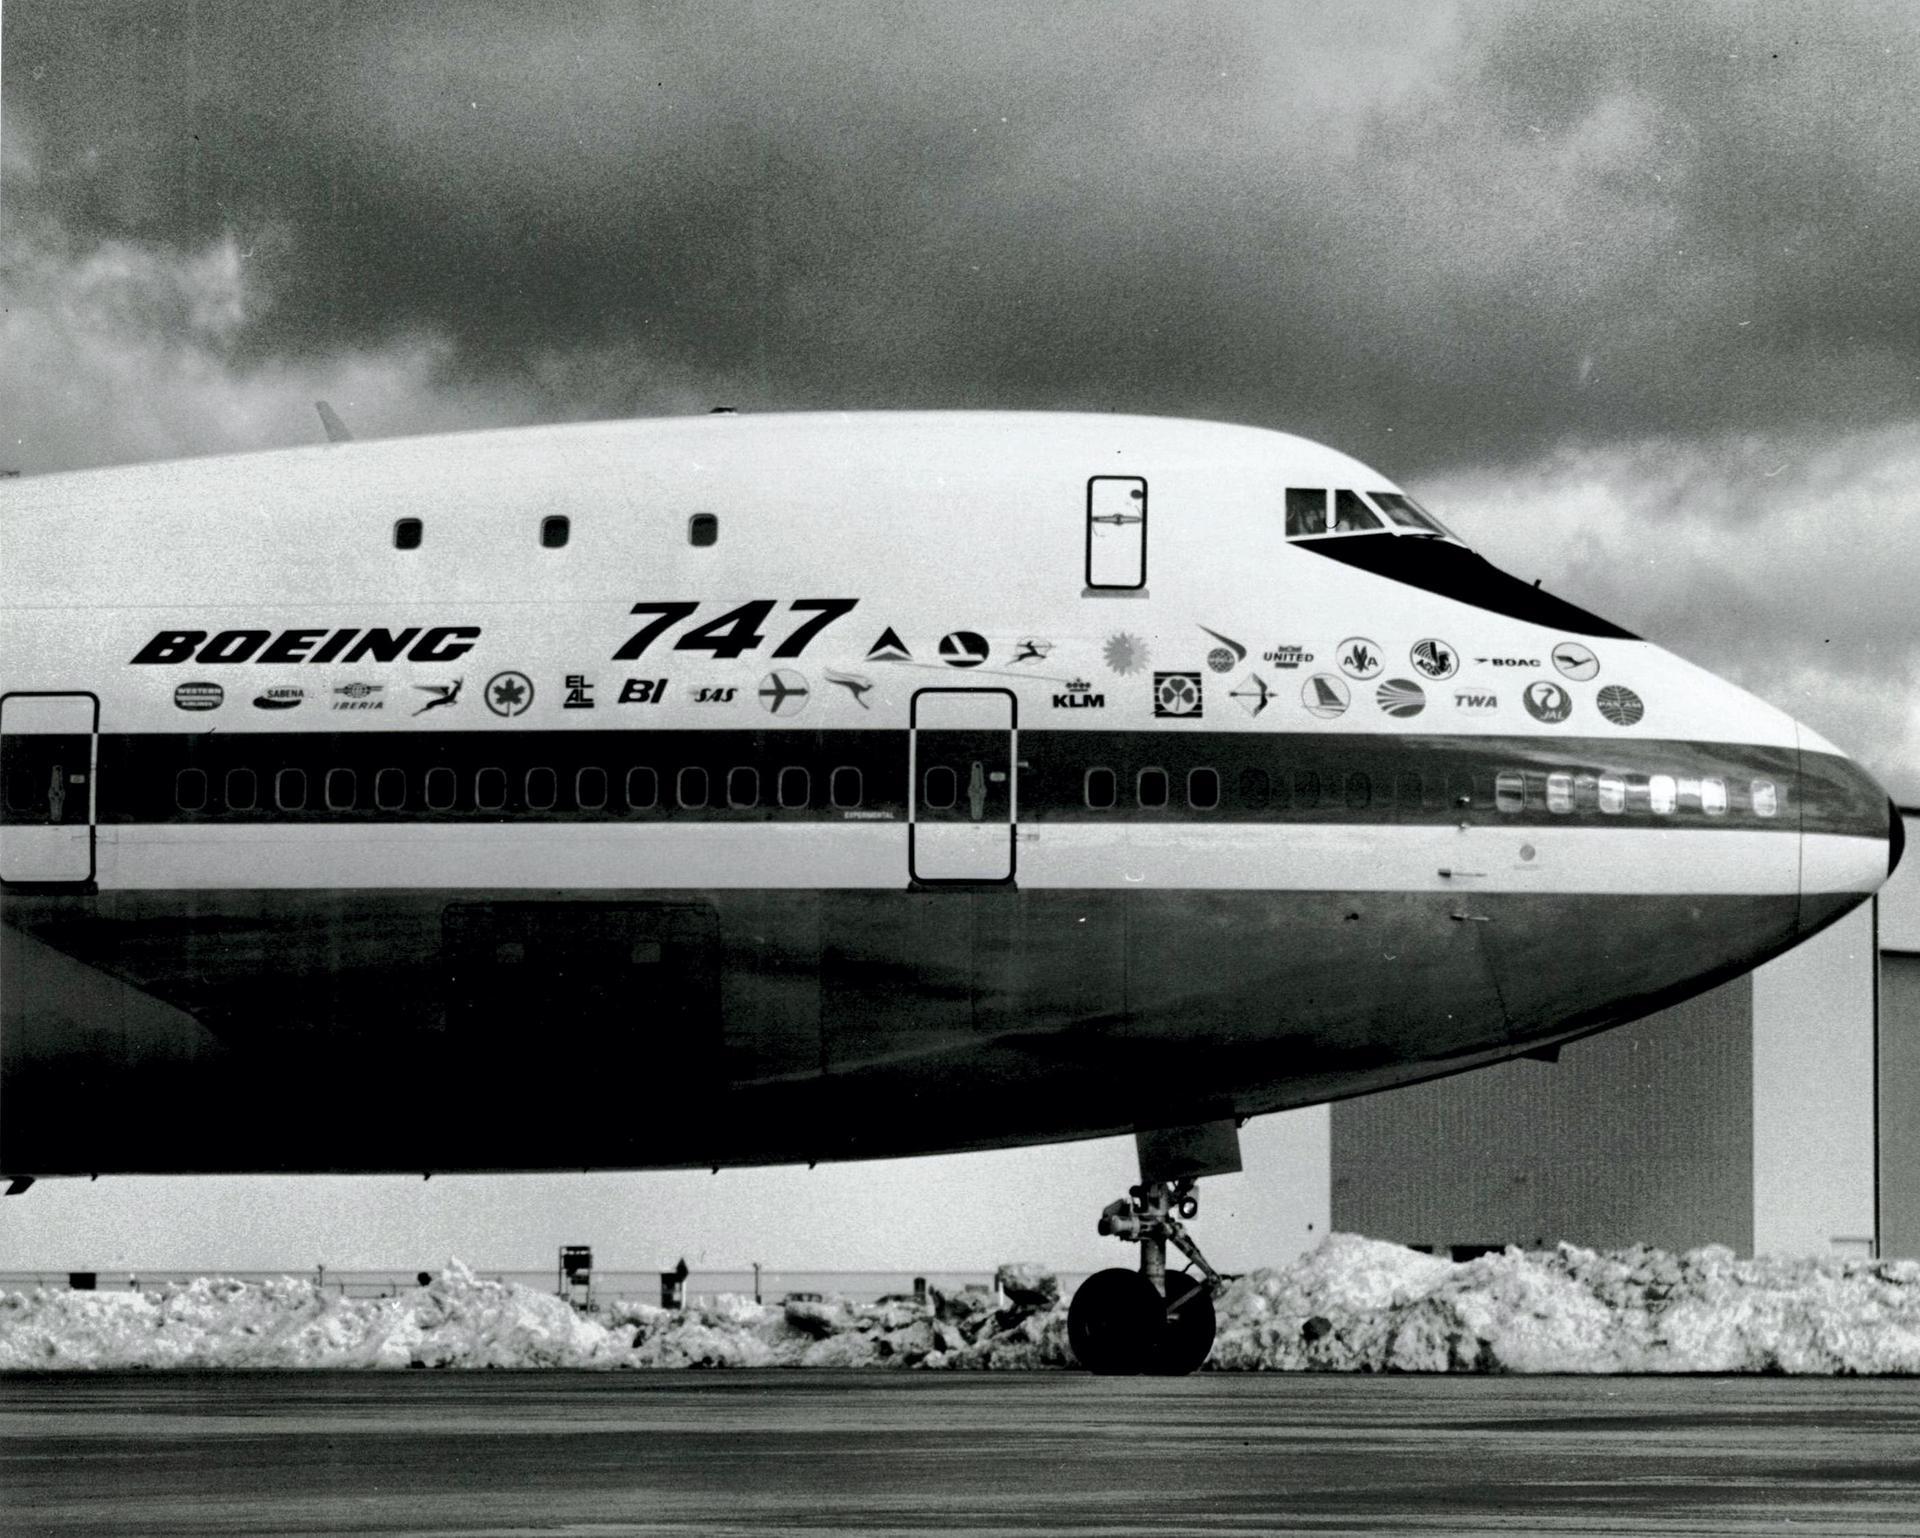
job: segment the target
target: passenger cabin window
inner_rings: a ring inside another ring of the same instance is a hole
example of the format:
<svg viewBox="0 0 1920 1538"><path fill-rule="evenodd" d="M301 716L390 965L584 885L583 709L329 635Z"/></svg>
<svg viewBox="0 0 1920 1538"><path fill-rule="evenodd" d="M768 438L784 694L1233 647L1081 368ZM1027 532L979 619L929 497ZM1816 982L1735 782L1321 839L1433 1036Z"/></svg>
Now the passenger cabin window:
<svg viewBox="0 0 1920 1538"><path fill-rule="evenodd" d="M489 767L478 770L475 780L475 804L482 811L498 811L505 807L507 791L507 779L503 769L496 767Z"/></svg>
<svg viewBox="0 0 1920 1538"><path fill-rule="evenodd" d="M375 804L377 809L387 811L401 810L406 802L406 773L396 766L380 769L376 775L374 785Z"/></svg>
<svg viewBox="0 0 1920 1538"><path fill-rule="evenodd" d="M575 779L575 803L582 811L596 811L604 808L607 800L608 782L605 769L589 765L578 770Z"/></svg>
<svg viewBox="0 0 1920 1538"><path fill-rule="evenodd" d="M567 516L555 515L543 518L540 530L540 543L543 548L555 549L567 546L570 536L570 522Z"/></svg>
<svg viewBox="0 0 1920 1538"><path fill-rule="evenodd" d="M658 775L654 769L642 766L631 768L626 775L625 786L625 797L628 808L634 810L646 810L656 806L659 792Z"/></svg>
<svg viewBox="0 0 1920 1538"><path fill-rule="evenodd" d="M777 781L778 799L781 807L790 809L803 808L809 805L811 796L810 772L805 767L789 766L781 770Z"/></svg>
<svg viewBox="0 0 1920 1538"><path fill-rule="evenodd" d="M750 809L758 806L760 794L759 770L749 766L739 766L729 770L727 781L727 799L729 807L735 809Z"/></svg>
<svg viewBox="0 0 1920 1538"><path fill-rule="evenodd" d="M1209 766L1190 770L1187 777L1187 798L1189 806L1196 810L1210 810L1218 807L1220 796L1220 779L1217 771Z"/></svg>
<svg viewBox="0 0 1920 1538"><path fill-rule="evenodd" d="M1247 768L1241 772L1239 783L1240 800L1245 807L1251 810L1266 809L1271 799L1271 780L1267 771L1259 768Z"/></svg>
<svg viewBox="0 0 1920 1538"><path fill-rule="evenodd" d="M307 790L306 773L297 767L279 770L275 777L275 801L279 810L296 811L304 808Z"/></svg>
<svg viewBox="0 0 1920 1538"><path fill-rule="evenodd" d="M431 811L448 811L454 807L457 797L457 778L453 769L445 766L439 766L428 770L424 784L424 793L427 806Z"/></svg>
<svg viewBox="0 0 1920 1538"><path fill-rule="evenodd" d="M1145 586L1147 575L1147 482L1139 477L1095 476L1088 480L1085 540L1085 584L1088 589L1137 590Z"/></svg>
<svg viewBox="0 0 1920 1538"><path fill-rule="evenodd" d="M181 769L176 776L176 804L181 811L196 812L206 807L208 792L208 780L205 772L197 768Z"/></svg>
<svg viewBox="0 0 1920 1538"><path fill-rule="evenodd" d="M539 811L551 810L557 803L557 774L551 767L535 767L527 771L524 783L524 795L528 810Z"/></svg>
<svg viewBox="0 0 1920 1538"><path fill-rule="evenodd" d="M396 549L411 550L421 547L423 532L423 522L417 518L403 518L396 521L393 527L393 543Z"/></svg>
<svg viewBox="0 0 1920 1538"><path fill-rule="evenodd" d="M1286 492L1286 533L1288 538L1321 535L1327 533L1327 506L1328 494L1325 488L1289 488Z"/></svg>
<svg viewBox="0 0 1920 1538"><path fill-rule="evenodd" d="M860 807L863 797L863 777L860 768L851 766L840 766L832 772L829 785L831 805L836 809L853 809Z"/></svg>
<svg viewBox="0 0 1920 1538"><path fill-rule="evenodd" d="M697 513L689 519L688 532L689 544L695 547L709 547L717 544L718 530L718 516L710 513Z"/></svg>
<svg viewBox="0 0 1920 1538"><path fill-rule="evenodd" d="M1137 777L1136 794L1138 805L1143 808L1164 808L1169 800L1169 778L1167 772L1159 767L1140 770Z"/></svg>
<svg viewBox="0 0 1920 1538"><path fill-rule="evenodd" d="M334 811L350 810L354 807L357 795L357 777L353 769L336 768L328 770L325 781L324 791L327 808Z"/></svg>
<svg viewBox="0 0 1920 1538"><path fill-rule="evenodd" d="M709 791L708 774L705 768L700 766L687 766L679 770L676 780L676 796L679 806L686 809L704 808L708 804Z"/></svg>
<svg viewBox="0 0 1920 1538"><path fill-rule="evenodd" d="M225 798L228 809L234 811L251 811L256 807L258 792L257 776L252 769L236 768L228 771L225 777Z"/></svg>
<svg viewBox="0 0 1920 1538"><path fill-rule="evenodd" d="M1113 808L1117 800L1117 777L1111 768L1097 767L1086 770L1083 785L1083 797L1088 809L1104 810Z"/></svg>
<svg viewBox="0 0 1920 1538"><path fill-rule="evenodd" d="M954 770L946 766L931 766L923 774L922 803L927 810L940 811L950 810L956 803L958 792L958 780Z"/></svg>

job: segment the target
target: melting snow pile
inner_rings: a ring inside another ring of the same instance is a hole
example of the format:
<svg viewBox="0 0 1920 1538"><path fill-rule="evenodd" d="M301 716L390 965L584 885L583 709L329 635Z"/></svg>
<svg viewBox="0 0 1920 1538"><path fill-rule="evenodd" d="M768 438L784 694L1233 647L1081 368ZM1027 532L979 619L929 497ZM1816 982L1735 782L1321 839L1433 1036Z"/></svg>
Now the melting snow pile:
<svg viewBox="0 0 1920 1538"><path fill-rule="evenodd" d="M1213 1368L1372 1371L1920 1373L1920 1262L1737 1259L1718 1247L1680 1255L1642 1248L1603 1254L1564 1245L1549 1253L1510 1251L1459 1264L1356 1236L1335 1235L1288 1267L1251 1273L1221 1295ZM32 1292L0 1295L0 1369L817 1366L1025 1369L1069 1366L1065 1308L1053 1277L1035 1266L1002 1267L995 1290L868 1305L808 1300L763 1305L735 1297L678 1312L624 1303L587 1318L549 1294L477 1278L456 1262L430 1284L386 1299L344 1299L292 1278L261 1284L211 1279L139 1293Z"/></svg>

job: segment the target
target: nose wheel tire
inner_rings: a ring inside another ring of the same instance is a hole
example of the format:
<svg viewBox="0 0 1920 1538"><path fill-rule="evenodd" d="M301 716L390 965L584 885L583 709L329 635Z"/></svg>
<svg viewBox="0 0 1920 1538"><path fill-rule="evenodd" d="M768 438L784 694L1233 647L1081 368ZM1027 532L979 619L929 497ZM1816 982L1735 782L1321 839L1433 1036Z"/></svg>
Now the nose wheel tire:
<svg viewBox="0 0 1920 1538"><path fill-rule="evenodd" d="M1167 1298L1164 1305L1164 1321L1150 1370L1158 1375L1183 1376L1198 1370L1208 1359L1216 1334L1216 1312L1210 1288L1205 1282L1176 1272L1167 1276Z"/></svg>
<svg viewBox="0 0 1920 1538"><path fill-rule="evenodd" d="M1150 1371L1163 1327L1164 1304L1151 1283L1137 1271L1111 1267L1093 1274L1077 1289L1069 1307L1068 1328L1069 1344L1076 1359L1095 1375L1132 1375Z"/></svg>

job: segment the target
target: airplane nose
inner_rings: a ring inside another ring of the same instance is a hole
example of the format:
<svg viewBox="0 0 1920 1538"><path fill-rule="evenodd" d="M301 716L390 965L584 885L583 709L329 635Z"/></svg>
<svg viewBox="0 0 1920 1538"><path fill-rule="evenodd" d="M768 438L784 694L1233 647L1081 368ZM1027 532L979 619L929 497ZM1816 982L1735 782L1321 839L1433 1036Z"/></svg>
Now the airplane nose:
<svg viewBox="0 0 1920 1538"><path fill-rule="evenodd" d="M1898 810L1884 790L1863 768L1810 730L1801 727L1800 790L1801 863L1800 926L1805 933L1824 926L1866 899L1886 881L1902 856L1906 834Z"/></svg>

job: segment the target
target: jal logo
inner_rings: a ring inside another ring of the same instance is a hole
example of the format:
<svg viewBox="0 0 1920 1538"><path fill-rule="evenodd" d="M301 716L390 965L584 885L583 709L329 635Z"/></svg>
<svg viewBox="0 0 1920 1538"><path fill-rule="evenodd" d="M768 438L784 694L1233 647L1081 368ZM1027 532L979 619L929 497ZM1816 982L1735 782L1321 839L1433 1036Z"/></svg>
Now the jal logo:
<svg viewBox="0 0 1920 1538"><path fill-rule="evenodd" d="M1276 668L1292 670L1316 661L1314 653L1296 645L1278 645L1262 654L1265 662Z"/></svg>
<svg viewBox="0 0 1920 1538"><path fill-rule="evenodd" d="M736 686L696 686L692 691L693 702L697 704L717 705L730 704L734 702L738 691Z"/></svg>
<svg viewBox="0 0 1920 1538"><path fill-rule="evenodd" d="M305 690L298 686L276 686L262 691L252 702L254 708L270 711L290 710L299 706L306 696Z"/></svg>
<svg viewBox="0 0 1920 1538"><path fill-rule="evenodd" d="M177 686L173 694L174 703L178 709L189 711L207 711L219 708L224 701L224 691L221 685L209 682L191 682Z"/></svg>
<svg viewBox="0 0 1920 1538"><path fill-rule="evenodd" d="M1459 664L1457 654L1449 644L1438 639L1428 638L1417 642L1410 650L1410 662L1419 673L1430 681L1442 681L1452 677L1458 670Z"/></svg>
<svg viewBox="0 0 1920 1538"><path fill-rule="evenodd" d="M940 656L948 665L959 668L971 668L981 665L988 659L989 647L984 637L972 631L956 631L945 635L939 643L938 650Z"/></svg>
<svg viewBox="0 0 1920 1538"><path fill-rule="evenodd" d="M1202 675L1197 672L1155 672L1154 677L1154 716L1160 718L1200 718L1203 714Z"/></svg>
<svg viewBox="0 0 1920 1538"><path fill-rule="evenodd" d="M616 701L621 704L657 704L665 700L668 678L629 678L624 683Z"/></svg>
<svg viewBox="0 0 1920 1538"><path fill-rule="evenodd" d="M1539 679L1529 684L1523 694L1523 702L1529 714L1536 720L1549 724L1564 722L1571 714L1572 698L1564 688L1551 680Z"/></svg>
<svg viewBox="0 0 1920 1538"><path fill-rule="evenodd" d="M336 697L331 704L332 711L377 711L385 708L384 685L356 681L334 687L333 693Z"/></svg>
<svg viewBox="0 0 1920 1538"><path fill-rule="evenodd" d="M1379 646L1371 640L1363 637L1351 637L1341 643L1337 656L1340 669L1350 677L1365 680L1378 675L1385 665Z"/></svg>
<svg viewBox="0 0 1920 1538"><path fill-rule="evenodd" d="M1471 715L1487 715L1495 713L1498 707L1498 697L1493 692L1457 690L1453 696L1454 705L1461 713Z"/></svg>

